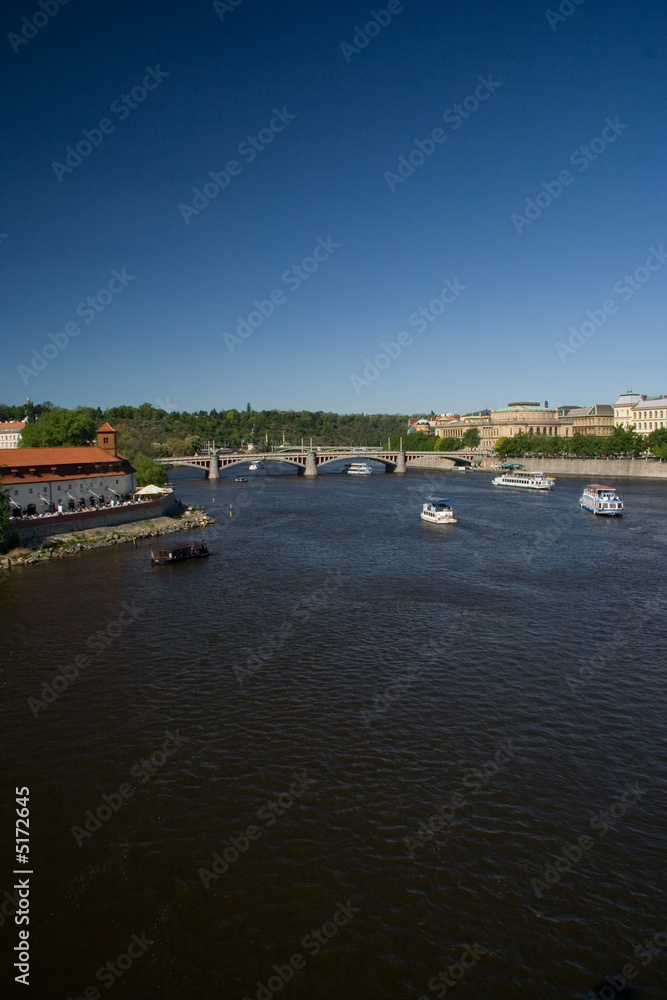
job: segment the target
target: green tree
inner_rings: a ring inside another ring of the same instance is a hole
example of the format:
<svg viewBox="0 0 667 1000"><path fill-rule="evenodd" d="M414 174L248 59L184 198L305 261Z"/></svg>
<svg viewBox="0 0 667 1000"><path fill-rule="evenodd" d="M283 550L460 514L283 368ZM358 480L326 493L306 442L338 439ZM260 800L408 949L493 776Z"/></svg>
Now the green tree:
<svg viewBox="0 0 667 1000"><path fill-rule="evenodd" d="M82 408L72 411L61 408L56 408L42 412L39 420L33 423L27 423L23 431L20 443L21 447L72 447L90 444L95 438L95 423L91 416Z"/></svg>
<svg viewBox="0 0 667 1000"><path fill-rule="evenodd" d="M448 452L449 451L456 451L460 450L464 447L463 438L457 438L449 436L445 436L438 438L435 446L435 450Z"/></svg>
<svg viewBox="0 0 667 1000"><path fill-rule="evenodd" d="M479 446L481 438L478 428L474 427L465 431L462 440L464 448L475 448Z"/></svg>
<svg viewBox="0 0 667 1000"><path fill-rule="evenodd" d="M130 460L136 471L136 479L138 487L150 485L163 486L167 480L167 471L165 467L148 456L140 452L136 452L132 456Z"/></svg>
<svg viewBox="0 0 667 1000"><path fill-rule="evenodd" d="M663 458L667 458L667 428L657 428L648 435L646 442L651 451L656 457Z"/></svg>
<svg viewBox="0 0 667 1000"><path fill-rule="evenodd" d="M607 443L607 454L619 454L632 455L636 457L643 453L649 443L642 435L636 432L634 426L627 428L620 426L616 426L612 436L606 439Z"/></svg>

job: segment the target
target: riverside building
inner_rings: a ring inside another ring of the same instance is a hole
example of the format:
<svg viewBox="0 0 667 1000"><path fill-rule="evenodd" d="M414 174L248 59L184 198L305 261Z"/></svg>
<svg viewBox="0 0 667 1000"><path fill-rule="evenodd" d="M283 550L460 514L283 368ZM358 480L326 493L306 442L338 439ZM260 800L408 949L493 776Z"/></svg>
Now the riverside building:
<svg viewBox="0 0 667 1000"><path fill-rule="evenodd" d="M93 446L32 448L8 448L0 450L0 471L14 517L69 511L112 503L130 496L136 487L135 470L127 459L117 453L117 432L106 422L97 430L97 444Z"/></svg>
<svg viewBox="0 0 667 1000"><path fill-rule="evenodd" d="M507 407L496 410L481 410L467 414L454 421L438 421L435 431L436 436L462 438L468 430L475 428L479 431L480 437L479 449L483 451L491 451L500 438L514 436L520 433L553 436L563 432L566 421L559 417L559 409L549 407L547 403L543 406L537 402L511 402Z"/></svg>
<svg viewBox="0 0 667 1000"><path fill-rule="evenodd" d="M640 434L647 435L656 429L667 427L667 396L651 397L632 393L628 391L620 396L614 404L614 426L620 426L626 428L633 427Z"/></svg>
<svg viewBox="0 0 667 1000"><path fill-rule="evenodd" d="M19 448L22 432L25 426L25 421L8 421L6 422L0 422L0 450L14 448Z"/></svg>

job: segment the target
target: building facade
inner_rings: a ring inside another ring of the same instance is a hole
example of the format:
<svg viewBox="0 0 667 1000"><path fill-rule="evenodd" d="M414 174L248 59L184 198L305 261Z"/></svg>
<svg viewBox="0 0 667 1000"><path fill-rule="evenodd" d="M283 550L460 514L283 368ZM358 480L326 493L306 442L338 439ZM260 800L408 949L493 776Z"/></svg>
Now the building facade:
<svg viewBox="0 0 667 1000"><path fill-rule="evenodd" d="M640 433L646 435L650 434L653 430L666 427L667 425L667 396L661 396L659 397L648 397L644 398L633 407L636 421L636 430Z"/></svg>
<svg viewBox="0 0 667 1000"><path fill-rule="evenodd" d="M612 436L614 432L614 406L607 404L596 404L589 407L563 407L562 409L567 411L559 420L562 436L569 436L576 434L602 436Z"/></svg>
<svg viewBox="0 0 667 1000"><path fill-rule="evenodd" d="M462 438L469 429L476 428L480 434L480 450L491 451L500 438L514 436L519 433L554 435L562 431L562 424L558 417L558 410L544 406L536 402L512 402L507 407L496 410L481 410L464 415L456 421L438 422L435 432L439 437L449 437Z"/></svg>
<svg viewBox="0 0 667 1000"><path fill-rule="evenodd" d="M629 392L621 394L613 405L614 413L614 426L619 426L627 429L634 424L636 418L633 413L634 406L642 399L641 395Z"/></svg>
<svg viewBox="0 0 667 1000"><path fill-rule="evenodd" d="M14 448L19 448L22 432L25 426L25 421L0 422L0 450Z"/></svg>
<svg viewBox="0 0 667 1000"><path fill-rule="evenodd" d="M0 474L9 497L12 514L17 517L104 506L130 496L136 487L136 473L129 461L117 453L115 430L105 423L97 432L98 443L94 446L55 448L17 448L0 450Z"/></svg>

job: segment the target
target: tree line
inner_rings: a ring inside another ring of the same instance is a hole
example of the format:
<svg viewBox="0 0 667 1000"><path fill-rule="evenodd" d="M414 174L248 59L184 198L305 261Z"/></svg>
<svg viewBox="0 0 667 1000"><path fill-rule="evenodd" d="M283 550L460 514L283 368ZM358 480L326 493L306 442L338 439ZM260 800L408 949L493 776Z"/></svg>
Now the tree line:
<svg viewBox="0 0 667 1000"><path fill-rule="evenodd" d="M667 428L659 428L646 435L639 434L634 428L625 428L617 426L611 436L586 435L575 433L572 437L548 436L541 434L528 435L522 432L512 437L501 438L495 445L495 451L503 458L515 458L526 457L531 455L571 457L638 457L650 451L656 458L667 459Z"/></svg>

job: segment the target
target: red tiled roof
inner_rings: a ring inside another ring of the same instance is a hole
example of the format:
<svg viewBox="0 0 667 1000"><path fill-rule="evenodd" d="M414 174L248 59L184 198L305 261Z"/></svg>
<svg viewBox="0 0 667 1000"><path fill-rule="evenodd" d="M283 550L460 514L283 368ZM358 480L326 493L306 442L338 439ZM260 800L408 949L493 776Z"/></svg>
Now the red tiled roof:
<svg viewBox="0 0 667 1000"><path fill-rule="evenodd" d="M105 450L95 446L65 447L43 447L12 449L0 449L0 466L10 466L16 469L17 465L34 467L40 465L78 465L103 462L107 463L123 461L122 457L114 457Z"/></svg>
<svg viewBox="0 0 667 1000"><path fill-rule="evenodd" d="M99 477L106 475L125 475L134 471L128 460L122 456L114 456L96 446L77 447L26 448L0 449L0 471L5 484L68 480Z"/></svg>
<svg viewBox="0 0 667 1000"><path fill-rule="evenodd" d="M97 429L97 433L104 432L111 432L116 433L115 429L107 422L106 422Z"/></svg>
<svg viewBox="0 0 667 1000"><path fill-rule="evenodd" d="M6 431L21 430L25 427L25 421L20 421L18 422L0 422L0 432Z"/></svg>

